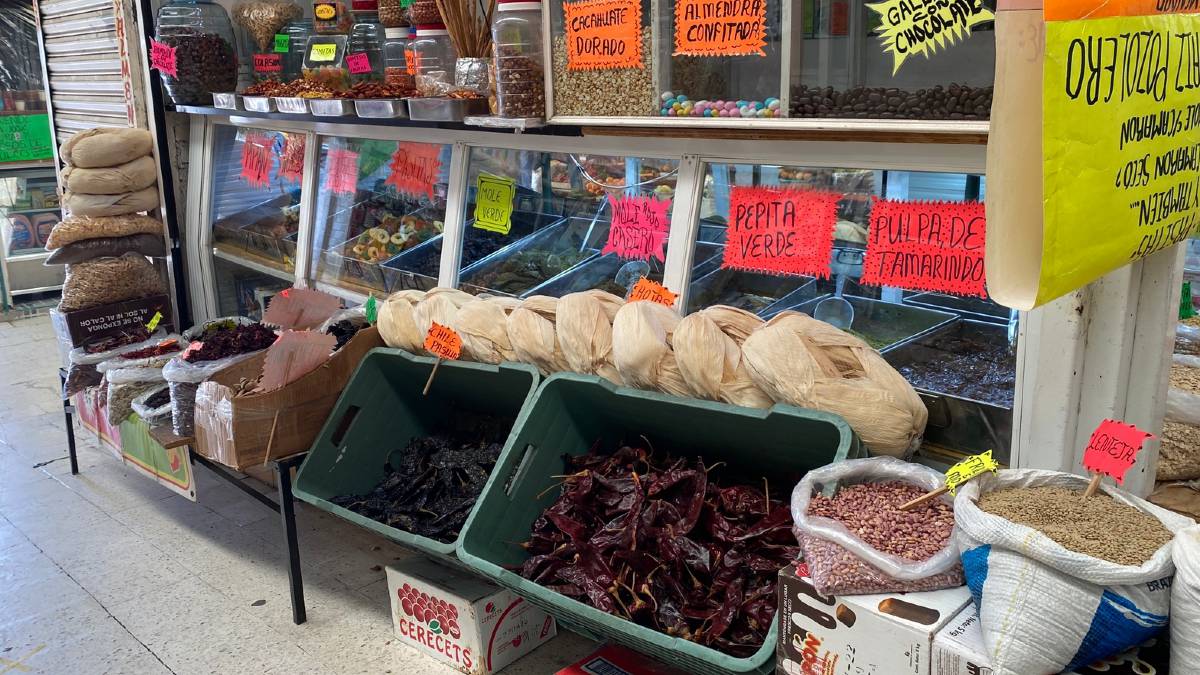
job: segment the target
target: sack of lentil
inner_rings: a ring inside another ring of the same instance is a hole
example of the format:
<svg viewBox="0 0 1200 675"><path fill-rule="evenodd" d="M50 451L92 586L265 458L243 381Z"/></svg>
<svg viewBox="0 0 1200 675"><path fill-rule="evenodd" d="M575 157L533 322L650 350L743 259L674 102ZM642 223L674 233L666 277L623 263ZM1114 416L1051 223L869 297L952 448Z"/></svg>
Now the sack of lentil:
<svg viewBox="0 0 1200 675"><path fill-rule="evenodd" d="M413 314L415 307L424 296L426 292L417 290L403 290L390 295L378 310L378 326L381 337L389 347L402 349L414 354L420 353L423 348L424 335L419 334Z"/></svg>
<svg viewBox="0 0 1200 675"><path fill-rule="evenodd" d="M1194 524L1191 519L1163 509L1124 491L1104 484L1093 498L1081 499L1089 479L1080 476L1047 470L1023 469L984 475L960 488L955 501L956 542L959 547L966 580L979 612L984 644L996 675L1023 675L1077 670L1153 637L1167 626L1171 605L1173 534Z"/></svg>
<svg viewBox="0 0 1200 675"><path fill-rule="evenodd" d="M1194 368L1174 362L1171 367L1169 379L1170 385L1167 398L1166 419L1177 422L1193 425L1200 425L1200 369Z"/></svg>
<svg viewBox="0 0 1200 675"><path fill-rule="evenodd" d="M1173 559L1176 567L1176 576L1172 585L1172 607L1170 627L1171 670L1182 673L1200 673L1200 526L1194 526L1177 533L1174 545Z"/></svg>
<svg viewBox="0 0 1200 675"><path fill-rule="evenodd" d="M73 215L54 226L47 238L46 249L51 251L73 243L91 239L125 237L140 234L156 235L161 238L164 231L164 223L145 215L131 215L92 217Z"/></svg>
<svg viewBox="0 0 1200 675"><path fill-rule="evenodd" d="M961 586L964 582L958 551L952 540L954 521L952 499L946 495L905 512L899 506L945 484L945 476L930 468L886 456L839 462L808 472L793 491L791 505L795 534L800 543L817 592L832 595L925 591Z"/></svg>
<svg viewBox="0 0 1200 675"><path fill-rule="evenodd" d="M107 404L107 415L109 423L115 426L126 420L133 412L132 401L142 394L161 385L164 381L161 368L121 368L119 369L108 369L104 375L108 383Z"/></svg>

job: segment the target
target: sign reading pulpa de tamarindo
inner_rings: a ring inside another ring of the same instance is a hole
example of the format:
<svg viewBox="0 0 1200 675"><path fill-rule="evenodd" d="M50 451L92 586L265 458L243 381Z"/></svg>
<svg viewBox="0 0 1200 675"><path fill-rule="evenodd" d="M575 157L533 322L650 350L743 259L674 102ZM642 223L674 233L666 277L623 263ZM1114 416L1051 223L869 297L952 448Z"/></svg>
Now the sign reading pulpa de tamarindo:
<svg viewBox="0 0 1200 675"><path fill-rule="evenodd" d="M984 257L986 238L985 204L978 202L909 201L875 199L871 210L867 246L860 283L986 298Z"/></svg>
<svg viewBox="0 0 1200 675"><path fill-rule="evenodd" d="M893 75L910 56L923 56L927 58L940 49L948 47L969 37L973 27L995 19L993 12L984 5L983 0L887 0L877 3L866 3L868 7L878 15L881 25L878 32L884 51L893 55Z"/></svg>
<svg viewBox="0 0 1200 675"><path fill-rule="evenodd" d="M766 0L677 0L675 7L675 55L712 56L765 55L764 48L766 41Z"/></svg>
<svg viewBox="0 0 1200 675"><path fill-rule="evenodd" d="M589 70L635 68L643 68L641 17L642 13L640 0L582 0L578 2L564 2L564 7L568 70Z"/></svg>
<svg viewBox="0 0 1200 675"><path fill-rule="evenodd" d="M837 205L842 196L838 193L804 189L759 187L734 187L730 193L730 213L722 267L754 272L829 277L834 231L837 219Z"/></svg>

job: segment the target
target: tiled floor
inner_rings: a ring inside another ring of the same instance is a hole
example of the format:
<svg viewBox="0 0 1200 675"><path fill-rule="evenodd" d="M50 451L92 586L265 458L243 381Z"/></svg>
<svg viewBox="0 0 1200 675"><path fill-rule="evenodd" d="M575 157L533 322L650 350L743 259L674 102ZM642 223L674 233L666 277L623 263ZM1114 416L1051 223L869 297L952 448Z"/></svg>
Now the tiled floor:
<svg viewBox="0 0 1200 675"><path fill-rule="evenodd" d="M298 627L292 624L279 520L277 515L204 469L197 467L198 503L189 502L129 470L78 429L81 475L70 475L57 376L58 353L47 317L0 323L0 673L153 674L455 673L393 640L383 566L409 553L360 529L301 504L298 516L309 622ZM503 672L518 674L551 673L585 655L594 645L573 634L565 633Z"/></svg>

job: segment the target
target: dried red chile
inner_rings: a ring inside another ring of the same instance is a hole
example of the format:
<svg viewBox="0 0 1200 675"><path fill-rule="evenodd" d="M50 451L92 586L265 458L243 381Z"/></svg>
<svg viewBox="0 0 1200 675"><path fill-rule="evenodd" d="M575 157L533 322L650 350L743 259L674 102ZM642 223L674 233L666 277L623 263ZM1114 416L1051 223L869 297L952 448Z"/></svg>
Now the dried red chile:
<svg viewBox="0 0 1200 675"><path fill-rule="evenodd" d="M84 346L84 352L88 354L95 354L112 350L127 345L147 340L150 336L149 331L143 326L132 327L126 331L97 340Z"/></svg>
<svg viewBox="0 0 1200 675"><path fill-rule="evenodd" d="M169 94L175 104L212 106L212 92L231 92L236 89L238 68L236 55L232 45L219 35L195 32L189 29L173 29L160 35L160 41L176 49L177 78L162 73L163 80Z"/></svg>
<svg viewBox="0 0 1200 675"><path fill-rule="evenodd" d="M210 361L265 349L271 346L276 339L275 332L260 323L231 326L224 324L206 330L199 339L201 345L197 348L189 347L182 357L184 361L191 363Z"/></svg>
<svg viewBox="0 0 1200 675"><path fill-rule="evenodd" d="M459 411L433 436L414 438L406 447L390 452L385 462L386 478L368 494L339 496L331 499L332 503L389 526L445 543L455 540L486 483L514 423L515 418Z"/></svg>
<svg viewBox="0 0 1200 675"><path fill-rule="evenodd" d="M121 354L119 358L129 360L146 358L163 355L180 351L181 348L178 340L172 338L163 341L153 346L134 351Z"/></svg>
<svg viewBox="0 0 1200 675"><path fill-rule="evenodd" d="M739 484L722 487L721 465L706 467L702 460L663 455L626 445L610 455L593 452L566 460L566 475L558 500L534 522L530 539L522 545L531 556L520 568L521 575L550 589L636 623L740 657L749 656L761 648L776 613L776 579L778 570L798 557L800 551L791 532L792 520L787 504L768 498L760 488Z"/></svg>

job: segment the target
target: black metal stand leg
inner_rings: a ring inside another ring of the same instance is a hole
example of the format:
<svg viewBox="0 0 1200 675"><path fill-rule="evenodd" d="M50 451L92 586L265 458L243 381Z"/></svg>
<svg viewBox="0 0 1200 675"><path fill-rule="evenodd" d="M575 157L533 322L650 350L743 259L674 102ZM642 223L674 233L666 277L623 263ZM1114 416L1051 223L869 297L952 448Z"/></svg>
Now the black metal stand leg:
<svg viewBox="0 0 1200 675"><path fill-rule="evenodd" d="M73 424L73 415L74 409L72 404L70 398L63 398L63 404L65 423L68 445L69 458L72 475L78 475L79 473L75 438ZM65 391L66 377L67 375L65 369L60 369L60 392Z"/></svg>
<svg viewBox="0 0 1200 675"><path fill-rule="evenodd" d="M289 580L294 623L298 625L306 622L302 574L301 570L291 482L291 469L294 463L285 461L274 463L279 497L279 510L285 534L288 551Z"/></svg>

